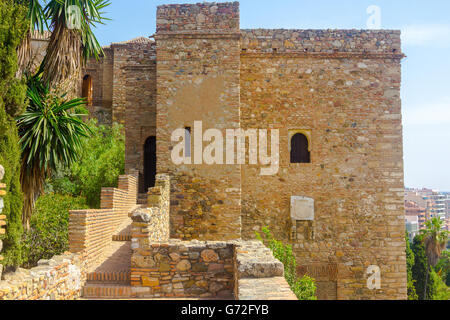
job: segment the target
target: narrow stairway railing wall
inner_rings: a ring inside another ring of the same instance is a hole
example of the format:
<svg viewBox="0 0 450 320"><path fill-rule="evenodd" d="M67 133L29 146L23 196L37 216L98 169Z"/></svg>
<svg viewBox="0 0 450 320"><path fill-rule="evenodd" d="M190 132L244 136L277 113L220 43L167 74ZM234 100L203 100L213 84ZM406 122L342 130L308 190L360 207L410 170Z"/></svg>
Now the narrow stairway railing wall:
<svg viewBox="0 0 450 320"><path fill-rule="evenodd" d="M133 211L136 206L137 196L137 180L136 176L127 175L119 177L119 188L103 188L101 195L101 209L97 210L82 210L70 211L69 222L69 238L70 252L75 253L82 253L86 260L88 268L92 266L101 254L103 250L111 244L113 235L118 226L128 217L129 213Z"/></svg>

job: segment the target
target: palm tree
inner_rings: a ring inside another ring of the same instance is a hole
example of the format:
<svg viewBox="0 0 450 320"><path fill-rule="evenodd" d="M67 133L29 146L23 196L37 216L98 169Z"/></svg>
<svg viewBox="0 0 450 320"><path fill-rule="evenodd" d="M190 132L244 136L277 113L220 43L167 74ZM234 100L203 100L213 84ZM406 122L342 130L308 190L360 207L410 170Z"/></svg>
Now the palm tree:
<svg viewBox="0 0 450 320"><path fill-rule="evenodd" d="M101 10L110 5L110 0L49 0L44 9L39 0L13 0L16 2L28 6L29 29L27 35L17 50L19 61L19 68L17 76L21 77L27 70L28 64L31 58L31 36L36 31L42 34L46 28L52 33L44 60L37 74L43 74L44 83L50 83L51 87L62 86L71 79L78 79L82 65L91 57L99 58L103 51L92 30L97 24L103 24L103 20L108 20Z"/></svg>
<svg viewBox="0 0 450 320"><path fill-rule="evenodd" d="M99 58L103 51L92 30L96 24L103 24L103 21L108 19L104 17L102 9L110 5L109 0L50 0L44 9L45 19L50 20L50 30L52 33L47 50L47 52L40 69L43 74L43 81L50 84L52 87L63 84L70 79L78 79L79 77L82 65L91 57Z"/></svg>
<svg viewBox="0 0 450 320"><path fill-rule="evenodd" d="M430 268L435 266L441 256L443 250L444 250L448 240L449 232L443 229L444 225L444 221L436 217L429 220L425 222L426 229L420 231L423 237L421 241L424 241L426 255L427 255L428 266L425 281L424 292L425 290L424 297L426 298L427 285Z"/></svg>
<svg viewBox="0 0 450 320"><path fill-rule="evenodd" d="M31 43L32 34L36 31L42 34L44 32L44 28L48 28L47 21L45 17L44 11L41 5L39 0L15 0L15 2L24 5L28 5L27 19L29 24L27 33L25 37L22 41L20 45L17 49L18 63L18 70L16 74L17 78L21 78L24 73L27 73L30 61L32 56Z"/></svg>
<svg viewBox="0 0 450 320"><path fill-rule="evenodd" d="M28 230L31 216L35 201L43 189L44 182L51 172L60 166L67 167L76 161L81 148L82 138L90 136L90 129L81 119L82 114L72 113L85 104L84 99L77 99L67 100L65 95L60 96L50 93L49 85L44 85L41 79L35 76L28 79L28 86L27 95L29 99L29 105L24 113L16 119L19 132L22 153L21 176L21 183L25 198L22 220L24 225Z"/></svg>

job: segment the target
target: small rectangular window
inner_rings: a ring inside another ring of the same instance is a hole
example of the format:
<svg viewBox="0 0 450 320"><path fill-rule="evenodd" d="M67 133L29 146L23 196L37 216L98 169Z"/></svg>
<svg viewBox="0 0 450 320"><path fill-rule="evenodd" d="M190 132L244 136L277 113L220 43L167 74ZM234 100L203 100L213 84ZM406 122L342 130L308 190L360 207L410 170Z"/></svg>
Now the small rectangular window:
<svg viewBox="0 0 450 320"><path fill-rule="evenodd" d="M185 127L185 148L186 152L185 156L188 158L191 157L191 127Z"/></svg>

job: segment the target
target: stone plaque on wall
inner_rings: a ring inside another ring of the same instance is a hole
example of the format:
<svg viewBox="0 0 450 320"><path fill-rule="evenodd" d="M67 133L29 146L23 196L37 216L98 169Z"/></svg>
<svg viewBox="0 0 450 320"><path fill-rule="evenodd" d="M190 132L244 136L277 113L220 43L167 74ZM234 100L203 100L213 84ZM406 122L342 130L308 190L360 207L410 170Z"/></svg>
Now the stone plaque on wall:
<svg viewBox="0 0 450 320"><path fill-rule="evenodd" d="M301 196L291 196L291 219L295 221L314 221L314 199Z"/></svg>

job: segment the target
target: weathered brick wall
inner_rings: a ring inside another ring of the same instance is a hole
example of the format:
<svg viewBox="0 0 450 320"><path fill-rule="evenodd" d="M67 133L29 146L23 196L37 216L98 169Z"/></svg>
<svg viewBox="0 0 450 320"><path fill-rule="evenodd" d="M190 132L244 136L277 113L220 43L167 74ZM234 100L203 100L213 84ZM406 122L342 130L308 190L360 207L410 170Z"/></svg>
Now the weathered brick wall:
<svg viewBox="0 0 450 320"><path fill-rule="evenodd" d="M136 207L137 191L137 179L133 176L121 176L119 179L119 189L109 188L102 189L101 200L101 210L84 210L70 211L69 222L69 238L70 252L75 253L83 253L87 262L89 267L93 264L107 246L111 243L113 234L117 228L128 216L129 213Z"/></svg>
<svg viewBox="0 0 450 320"><path fill-rule="evenodd" d="M172 179L171 210L171 236L182 239L219 240L239 238L241 226L240 215L240 167L232 165L200 165L188 164L179 166L172 164L170 152L175 144L171 142L171 135L174 130L187 127L194 128L194 121L201 120L205 128L216 128L220 130L239 128L239 70L240 66L239 49L239 8L238 3L205 4L159 6L157 12L157 82L157 171L169 173Z"/></svg>
<svg viewBox="0 0 450 320"><path fill-rule="evenodd" d="M144 172L144 146L147 139L152 136L156 137L156 46L154 42L129 44L120 51L121 57L118 63L124 60L124 85L126 90L125 103L125 119L126 126L125 130L126 138L125 168L127 173L132 169L138 170L141 177L140 182L140 193L146 193L143 176Z"/></svg>
<svg viewBox="0 0 450 320"><path fill-rule="evenodd" d="M317 279L319 298L337 299L406 299L406 273L404 231L402 137L400 90L401 72L400 34L396 31L243 30L242 43L241 66L241 127L246 128L272 128L280 130L280 171L275 176L260 176L258 167L246 165L242 167L242 204L243 238L254 238L254 231L268 225L276 237L292 244L299 264L299 275L306 272ZM289 130L310 129L312 143L311 164L291 164L289 153ZM290 222L290 196L305 196L315 199L315 217L313 222ZM382 290L367 290L365 271L370 264L381 267Z"/></svg>
<svg viewBox="0 0 450 320"><path fill-rule="evenodd" d="M86 262L80 254L66 253L62 255L56 256L49 260L43 260L39 261L38 266L29 270L19 268L16 272L4 275L4 280L0 282L0 300L71 300L80 298L83 284L86 278Z"/></svg>
<svg viewBox="0 0 450 320"><path fill-rule="evenodd" d="M113 66L114 58L112 49L108 47L104 47L104 55L100 57L98 61L94 58L88 61L82 73L82 77L88 75L92 77L92 89L93 97L92 106L87 107L90 113L90 118L96 118L100 124L105 124L110 125L112 122L112 103L113 81ZM79 93L81 95L81 90L82 80L81 78Z"/></svg>
<svg viewBox="0 0 450 320"><path fill-rule="evenodd" d="M114 58L113 73L113 88L114 86L112 103L113 113L113 121L121 123L125 123L126 119L127 103L127 96L130 96L132 100L138 98L131 96L129 90L135 90L136 88L127 87L127 74L132 77L133 70L128 68L136 68L142 75L142 81L149 76L149 73L143 74L142 72L152 67L151 61L154 60L154 46L150 39L143 40L141 37L135 41L131 40L123 43L113 43L111 47L113 51ZM142 90L142 86L140 93L143 93L152 100L151 94L153 89ZM151 106L151 101L147 103Z"/></svg>

